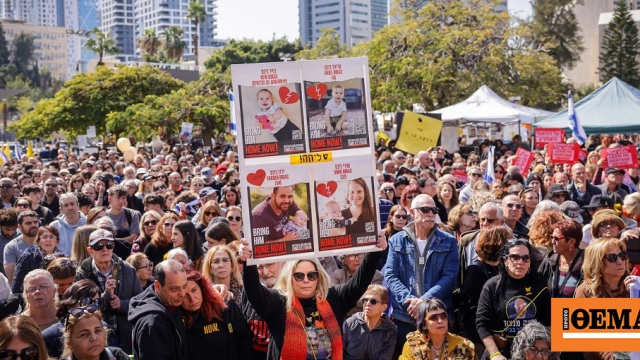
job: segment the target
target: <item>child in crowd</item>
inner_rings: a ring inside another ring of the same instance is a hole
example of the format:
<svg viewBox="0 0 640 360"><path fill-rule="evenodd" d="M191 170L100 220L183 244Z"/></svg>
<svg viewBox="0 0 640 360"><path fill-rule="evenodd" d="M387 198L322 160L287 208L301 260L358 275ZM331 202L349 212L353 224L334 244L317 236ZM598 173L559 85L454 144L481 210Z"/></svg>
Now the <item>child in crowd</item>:
<svg viewBox="0 0 640 360"><path fill-rule="evenodd" d="M342 100L344 96L344 87L337 83L332 90L332 100L329 101L325 107L325 121L327 134L331 136L339 134L342 130L346 130L348 128L346 121L347 108L346 103Z"/></svg>
<svg viewBox="0 0 640 360"><path fill-rule="evenodd" d="M291 141L294 137L294 131L300 132L300 129L287 118L279 104L275 103L273 100L273 95L271 91L267 89L260 89L257 94L257 98L259 107L259 111L255 117L261 128L271 133L279 142L284 141Z"/></svg>

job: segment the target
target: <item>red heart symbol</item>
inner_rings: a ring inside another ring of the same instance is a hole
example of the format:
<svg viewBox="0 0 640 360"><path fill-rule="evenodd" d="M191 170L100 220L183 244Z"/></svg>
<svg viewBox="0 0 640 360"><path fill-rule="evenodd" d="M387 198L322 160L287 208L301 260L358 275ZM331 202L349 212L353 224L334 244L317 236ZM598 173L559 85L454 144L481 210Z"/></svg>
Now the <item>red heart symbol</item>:
<svg viewBox="0 0 640 360"><path fill-rule="evenodd" d="M325 184L324 183L316 185L316 189L317 193L325 197L329 198L337 189L337 182L333 181L330 181Z"/></svg>
<svg viewBox="0 0 640 360"><path fill-rule="evenodd" d="M299 101L299 95L295 92L292 91L288 88L283 86L279 88L279 95L282 100L283 104L293 104Z"/></svg>
<svg viewBox="0 0 640 360"><path fill-rule="evenodd" d="M310 86L306 88L306 94L310 97L316 100L321 100L323 96L327 93L327 85L323 83L321 83L315 86Z"/></svg>
<svg viewBox="0 0 640 360"><path fill-rule="evenodd" d="M257 186L261 186L264 181L266 176L266 172L262 169L258 169L255 173L249 173L247 176L247 181L251 184Z"/></svg>

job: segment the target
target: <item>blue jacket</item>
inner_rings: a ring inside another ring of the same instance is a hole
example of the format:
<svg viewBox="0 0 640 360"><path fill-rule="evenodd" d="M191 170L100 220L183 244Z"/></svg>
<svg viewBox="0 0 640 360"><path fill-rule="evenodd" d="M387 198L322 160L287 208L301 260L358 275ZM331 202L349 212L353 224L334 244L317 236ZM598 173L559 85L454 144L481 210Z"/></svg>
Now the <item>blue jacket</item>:
<svg viewBox="0 0 640 360"><path fill-rule="evenodd" d="M393 318L404 322L415 323L408 313L404 302L410 298L420 297L424 299L435 297L443 301L450 312L453 306L452 299L452 294L458 273L459 267L459 259L457 249L457 241L453 236L440 230L436 229L426 254L423 287L426 292L417 295L416 280L416 260L418 249L414 231L414 224L410 223L400 232L390 238L388 258L383 270L388 289L389 287Z"/></svg>

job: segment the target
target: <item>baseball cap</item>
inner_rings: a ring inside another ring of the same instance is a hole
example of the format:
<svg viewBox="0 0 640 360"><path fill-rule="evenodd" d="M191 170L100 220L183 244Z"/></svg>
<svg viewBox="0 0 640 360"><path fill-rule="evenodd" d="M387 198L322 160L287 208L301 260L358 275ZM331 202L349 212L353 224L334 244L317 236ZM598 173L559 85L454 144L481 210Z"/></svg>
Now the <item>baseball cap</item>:
<svg viewBox="0 0 640 360"><path fill-rule="evenodd" d="M139 168L138 170L137 168L136 175L142 175L147 173L146 169L142 168Z"/></svg>
<svg viewBox="0 0 640 360"><path fill-rule="evenodd" d="M608 175L614 173L618 173L622 175L624 175L624 170L616 168L608 168L606 171L606 175Z"/></svg>
<svg viewBox="0 0 640 360"><path fill-rule="evenodd" d="M225 171L225 173L228 169L228 167L226 165L222 164L217 167L215 173L216 171L216 174L220 172L221 171Z"/></svg>
<svg viewBox="0 0 640 360"><path fill-rule="evenodd" d="M583 206L583 208L587 208L587 209L591 208L602 207L613 209L614 205L614 203L613 198L607 196L601 195L596 195L591 198L590 204L588 205Z"/></svg>
<svg viewBox="0 0 640 360"><path fill-rule="evenodd" d="M549 189L549 193L553 194L558 193L563 193L561 192L568 193L568 190L563 186L559 184L553 184Z"/></svg>
<svg viewBox="0 0 640 360"><path fill-rule="evenodd" d="M213 188L209 187L204 187L204 188L200 190L199 195L200 198L203 198L207 196L211 195L211 194L216 192Z"/></svg>
<svg viewBox="0 0 640 360"><path fill-rule="evenodd" d="M212 172L211 168L207 167L204 167L201 171L201 176L204 178L210 178L212 176Z"/></svg>
<svg viewBox="0 0 640 360"><path fill-rule="evenodd" d="M113 235L110 231L103 229L99 229L94 231L90 234L89 240L89 244L90 246L94 245L100 241L103 240L111 241L115 241Z"/></svg>
<svg viewBox="0 0 640 360"><path fill-rule="evenodd" d="M560 209L563 213L568 219L578 221L576 222L582 223L583 219L580 213L581 210L579 204L573 201L568 200L564 202L560 205Z"/></svg>

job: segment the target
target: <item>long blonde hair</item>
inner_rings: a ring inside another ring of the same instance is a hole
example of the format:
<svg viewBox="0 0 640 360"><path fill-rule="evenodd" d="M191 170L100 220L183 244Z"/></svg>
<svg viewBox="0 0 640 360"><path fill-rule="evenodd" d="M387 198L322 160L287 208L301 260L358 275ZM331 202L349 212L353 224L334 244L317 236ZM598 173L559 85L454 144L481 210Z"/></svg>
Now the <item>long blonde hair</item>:
<svg viewBox="0 0 640 360"><path fill-rule="evenodd" d="M605 266L605 260L604 258L607 253L609 246L614 245L618 247L622 251L626 251L626 245L624 241L616 238L599 238L594 241L586 248L584 258L582 269L584 276L584 281L587 292L596 297L598 297L601 292L604 285L602 276L602 272ZM626 274L628 274L628 269L629 263L627 259L627 268Z"/></svg>
<svg viewBox="0 0 640 360"><path fill-rule="evenodd" d="M286 298L286 307L287 311L291 311L294 297L296 296L293 287L293 273L300 262L309 262L314 265L319 274L316 292L316 298L322 301L326 300L330 286L330 277L326 271L317 259L300 259L286 262L282 269L274 287L276 289L280 291Z"/></svg>
<svg viewBox="0 0 640 360"><path fill-rule="evenodd" d="M203 264L203 275L209 282L214 283L213 273L211 272L212 268L211 262L218 251L222 251L227 253L231 261L231 279L241 286L243 285L242 278L240 271L238 267L237 258L234 252L226 245L215 245L208 250L204 257Z"/></svg>
<svg viewBox="0 0 640 360"><path fill-rule="evenodd" d="M90 257L87 249L89 245L89 237L92 232L98 229L98 227L94 225L82 225L76 229L73 237L72 244L71 259L77 261L79 264L86 259Z"/></svg>

